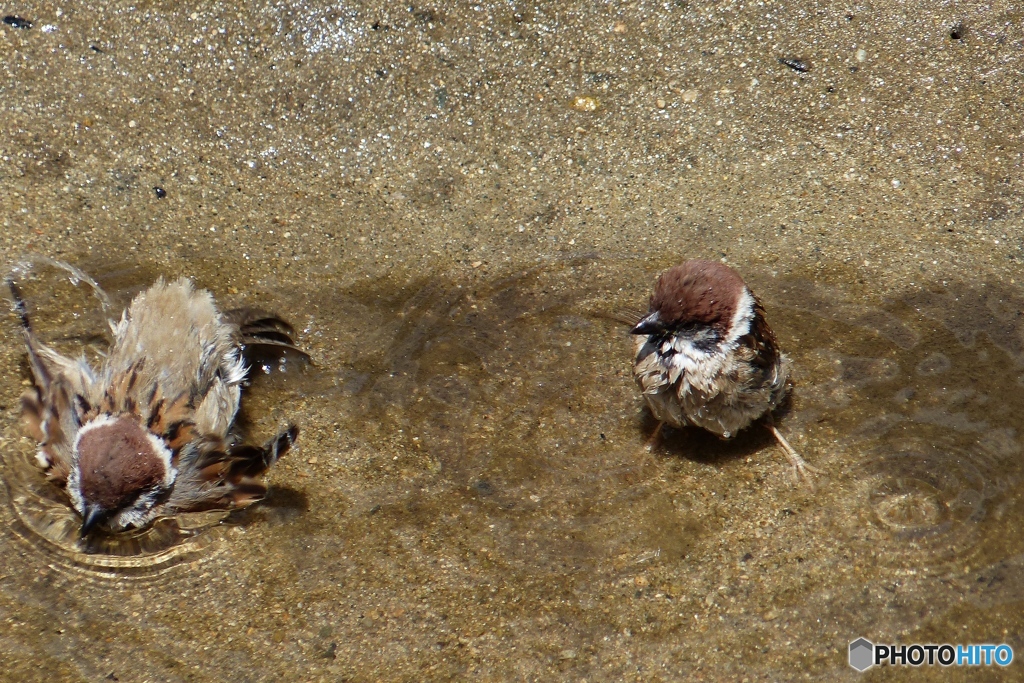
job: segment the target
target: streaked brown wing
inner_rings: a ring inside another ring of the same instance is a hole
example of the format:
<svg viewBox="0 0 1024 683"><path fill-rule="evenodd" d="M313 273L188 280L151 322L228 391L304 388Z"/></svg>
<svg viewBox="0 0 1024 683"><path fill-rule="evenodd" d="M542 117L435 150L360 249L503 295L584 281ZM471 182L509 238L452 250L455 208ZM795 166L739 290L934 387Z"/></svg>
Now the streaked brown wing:
<svg viewBox="0 0 1024 683"><path fill-rule="evenodd" d="M298 435L298 428L292 425L261 446L246 444L227 446L221 439L211 438L194 445L195 449L180 464L179 478L168 504L172 511L199 510L223 507L244 507L263 498L267 487L258 478L292 447Z"/></svg>

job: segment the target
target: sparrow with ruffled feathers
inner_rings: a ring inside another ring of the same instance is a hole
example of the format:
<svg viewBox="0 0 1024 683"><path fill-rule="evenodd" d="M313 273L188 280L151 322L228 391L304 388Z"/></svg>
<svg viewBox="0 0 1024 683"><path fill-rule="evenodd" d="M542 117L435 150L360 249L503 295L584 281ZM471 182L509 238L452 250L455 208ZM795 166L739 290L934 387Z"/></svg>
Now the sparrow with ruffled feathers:
<svg viewBox="0 0 1024 683"><path fill-rule="evenodd" d="M780 350L775 336L765 319L764 308L735 270L717 261L689 260L664 272L657 281L648 312L630 331L635 337L633 376L658 424L649 444L654 444L664 424L675 427L696 426L727 439L762 417L792 464L796 473L811 481L812 468L800 457L775 426L771 413L784 399L789 388L790 361Z"/></svg>
<svg viewBox="0 0 1024 683"><path fill-rule="evenodd" d="M82 518L82 536L99 527L113 532L145 526L158 517L199 510L240 508L262 499L267 489L257 478L280 458L296 440L298 429L291 425L263 446L236 443L233 428L247 371L243 351L251 347L269 347L306 357L291 341L291 328L278 317L242 310L221 314L209 292L196 289L184 278L168 283L161 279L134 298L117 323L110 321L114 340L98 369L82 358L70 359L41 343L33 332L19 286L9 278L14 308L20 319L35 387L22 400L23 415L29 432L38 442L37 460L49 479L65 491L72 506Z"/></svg>

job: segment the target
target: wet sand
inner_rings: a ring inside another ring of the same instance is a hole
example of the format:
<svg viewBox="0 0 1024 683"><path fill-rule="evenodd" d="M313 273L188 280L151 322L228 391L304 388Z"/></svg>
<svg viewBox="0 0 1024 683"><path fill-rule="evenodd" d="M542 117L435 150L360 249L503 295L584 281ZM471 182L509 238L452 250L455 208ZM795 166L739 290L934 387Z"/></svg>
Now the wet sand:
<svg viewBox="0 0 1024 683"><path fill-rule="evenodd" d="M1021 79L1024 15L1012 5L699 3L372 5L283 2L179 10L174 2L8 7L32 28L0 24L0 90L6 133L0 142L0 240L9 260L31 252L68 261L91 273L121 305L158 275L192 277L227 307L255 302L289 317L315 365L254 381L245 408L255 434L267 434L290 419L301 426L300 448L273 469L266 503L201 532L194 554L151 571L103 572L52 552L22 527L12 486L33 450L17 419L25 369L15 319L5 322L0 391L5 483L0 541L0 680L164 681L509 680L831 680L860 677L847 664L847 644L861 635L875 642L1010 643L1019 654L1024 545L1015 530L1021 514L1022 304ZM798 486L770 436L753 428L728 443L691 431L670 431L655 454L642 450L652 423L629 376L630 339L613 314L642 308L659 270L692 257L723 259L746 275L795 365L795 395L777 422L807 461L826 472L815 493ZM103 325L88 294L42 271L27 291L44 337L62 348L93 344ZM951 680L1012 674L997 670L945 670ZM909 669L868 673L922 680L937 672Z"/></svg>

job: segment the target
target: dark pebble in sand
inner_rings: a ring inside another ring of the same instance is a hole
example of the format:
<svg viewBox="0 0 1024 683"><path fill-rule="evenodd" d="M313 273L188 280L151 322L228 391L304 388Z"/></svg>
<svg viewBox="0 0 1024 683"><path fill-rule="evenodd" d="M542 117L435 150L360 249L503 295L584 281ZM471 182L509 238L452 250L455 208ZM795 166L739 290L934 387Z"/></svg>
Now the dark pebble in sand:
<svg viewBox="0 0 1024 683"><path fill-rule="evenodd" d="M494 493L495 490L493 485L489 482L485 480L479 480L472 485L472 487L480 496L488 496Z"/></svg>
<svg viewBox="0 0 1024 683"><path fill-rule="evenodd" d="M796 59L779 58L778 62L798 72L803 73L810 71L811 67L809 63L802 60Z"/></svg>
<svg viewBox="0 0 1024 683"><path fill-rule="evenodd" d="M29 20L13 15L8 15L3 17L3 22L15 28L22 29L29 29L33 26L33 22Z"/></svg>
<svg viewBox="0 0 1024 683"><path fill-rule="evenodd" d="M158 199L162 199L167 196L167 192L161 187L157 186L153 188L153 189Z"/></svg>

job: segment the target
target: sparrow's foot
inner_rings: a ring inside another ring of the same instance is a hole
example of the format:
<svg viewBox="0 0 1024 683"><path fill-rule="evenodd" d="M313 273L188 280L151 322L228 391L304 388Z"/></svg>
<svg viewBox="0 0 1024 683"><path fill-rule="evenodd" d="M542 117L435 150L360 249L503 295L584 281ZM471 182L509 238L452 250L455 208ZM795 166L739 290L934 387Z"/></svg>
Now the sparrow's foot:
<svg viewBox="0 0 1024 683"><path fill-rule="evenodd" d="M649 452L653 451L660 442L660 437L664 424L663 422L659 422L654 431L645 444L645 450Z"/></svg>
<svg viewBox="0 0 1024 683"><path fill-rule="evenodd" d="M823 474L822 471L810 465L802 458L777 429L773 422L769 422L767 426L777 440L784 452L793 467L795 477L799 480L801 479L809 486L812 491L815 490L814 480L812 474Z"/></svg>

